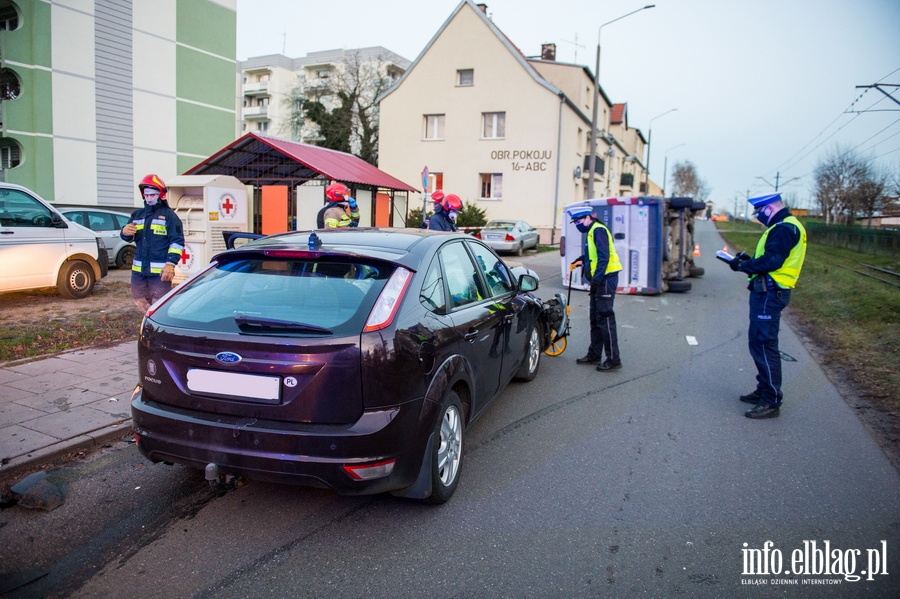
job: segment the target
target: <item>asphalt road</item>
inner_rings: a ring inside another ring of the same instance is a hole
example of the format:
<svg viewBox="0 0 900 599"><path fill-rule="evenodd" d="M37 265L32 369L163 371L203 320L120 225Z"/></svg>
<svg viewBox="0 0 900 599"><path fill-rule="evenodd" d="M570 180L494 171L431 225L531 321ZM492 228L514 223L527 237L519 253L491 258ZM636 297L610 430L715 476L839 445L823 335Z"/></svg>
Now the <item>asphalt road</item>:
<svg viewBox="0 0 900 599"><path fill-rule="evenodd" d="M145 463L132 446L118 446L66 472L67 502L52 513L3 510L1 556L7 572L45 574L13 596L136 597L853 597L900 597L900 476L791 330L783 326L780 349L797 361L784 363L785 401L780 419L748 420L737 397L753 389L755 372L746 347L747 293L740 277L712 258L723 243L710 223L702 222L697 234L706 273L687 294L620 296L615 300L624 369L606 374L574 363L587 347L587 293L572 291L573 331L563 356L544 357L536 381L510 385L483 417L468 429L461 485L448 505L431 507L387 496L342 499L328 492L253 482L216 498L204 486L201 472ZM558 256L542 253L522 260L542 275L541 297L561 291ZM753 549L772 568L810 573L753 575L745 562ZM823 560L842 575L816 574Z"/></svg>

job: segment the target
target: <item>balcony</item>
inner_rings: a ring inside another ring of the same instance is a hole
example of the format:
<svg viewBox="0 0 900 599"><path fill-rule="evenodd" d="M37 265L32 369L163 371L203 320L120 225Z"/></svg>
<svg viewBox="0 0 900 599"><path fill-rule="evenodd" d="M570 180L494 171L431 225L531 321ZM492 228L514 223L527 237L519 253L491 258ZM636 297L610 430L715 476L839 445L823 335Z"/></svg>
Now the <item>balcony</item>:
<svg viewBox="0 0 900 599"><path fill-rule="evenodd" d="M252 106L250 107L244 107L242 110L242 117L245 119L254 119L267 118L268 114L268 106Z"/></svg>
<svg viewBox="0 0 900 599"><path fill-rule="evenodd" d="M255 82L248 82L243 84L242 89L243 94L253 96L268 95L268 82L261 82L257 81Z"/></svg>
<svg viewBox="0 0 900 599"><path fill-rule="evenodd" d="M603 175L605 171L605 163L604 159L599 156L595 156L595 171L596 175ZM590 163L589 156L584 156L583 172L585 176L589 176L590 170Z"/></svg>

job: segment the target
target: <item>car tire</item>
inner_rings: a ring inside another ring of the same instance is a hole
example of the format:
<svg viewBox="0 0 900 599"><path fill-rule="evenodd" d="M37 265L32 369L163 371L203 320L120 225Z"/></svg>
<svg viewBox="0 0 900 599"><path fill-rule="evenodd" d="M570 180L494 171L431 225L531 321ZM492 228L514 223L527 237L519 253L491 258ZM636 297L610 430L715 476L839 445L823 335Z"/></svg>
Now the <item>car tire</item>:
<svg viewBox="0 0 900 599"><path fill-rule="evenodd" d="M689 270L689 276L693 278L702 277L705 273L705 269L702 267L691 267Z"/></svg>
<svg viewBox="0 0 900 599"><path fill-rule="evenodd" d="M540 335L537 327L533 324L528 334L524 359L520 367L515 376L516 380L527 382L532 381L535 377L539 368L542 351L541 350Z"/></svg>
<svg viewBox="0 0 900 599"><path fill-rule="evenodd" d="M461 400L455 391L449 390L443 401L439 412L440 416L435 424L433 433L435 441L432 448L431 455L426 457L431 462L432 476L431 494L424 500L429 504L442 504L449 500L457 488L462 468L462 454L465 423Z"/></svg>
<svg viewBox="0 0 900 599"><path fill-rule="evenodd" d="M127 246L120 251L116 257L115 262L117 268L122 268L124 267L131 268L133 262L134 252L134 248L130 246Z"/></svg>
<svg viewBox="0 0 900 599"><path fill-rule="evenodd" d="M89 264L80 260L74 260L65 263L60 270L57 281L57 288L59 292L64 298L71 299L79 299L89 296L95 283L95 276L94 271Z"/></svg>
<svg viewBox="0 0 900 599"><path fill-rule="evenodd" d="M519 242L515 252L516 256L523 256L524 252L524 247L523 242Z"/></svg>

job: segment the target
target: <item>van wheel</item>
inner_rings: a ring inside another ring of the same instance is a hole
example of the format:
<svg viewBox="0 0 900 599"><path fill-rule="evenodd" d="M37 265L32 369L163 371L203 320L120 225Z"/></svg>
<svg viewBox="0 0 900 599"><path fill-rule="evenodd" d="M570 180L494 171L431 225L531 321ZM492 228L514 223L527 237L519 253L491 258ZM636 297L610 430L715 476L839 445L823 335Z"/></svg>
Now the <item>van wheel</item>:
<svg viewBox="0 0 900 599"><path fill-rule="evenodd" d="M88 296L92 291L95 281L95 277L94 272L90 265L83 261L77 260L65 262L59 273L57 283L57 289L64 298L71 299L80 299Z"/></svg>
<svg viewBox="0 0 900 599"><path fill-rule="evenodd" d="M668 281L668 291L674 293L683 293L688 291L692 288L692 284L690 281L678 280Z"/></svg>
<svg viewBox="0 0 900 599"><path fill-rule="evenodd" d="M434 432L435 443L433 447L431 456L427 456L431 463L432 473L432 489L429 497L424 500L432 504L441 504L449 500L455 491L458 484L462 467L462 459L464 424L462 404L456 392L449 390L440 408L440 417L435 425Z"/></svg>
<svg viewBox="0 0 900 599"><path fill-rule="evenodd" d="M116 264L117 268L121 268L126 267L130 268L133 264L134 248L130 246L127 246L120 251L116 257Z"/></svg>

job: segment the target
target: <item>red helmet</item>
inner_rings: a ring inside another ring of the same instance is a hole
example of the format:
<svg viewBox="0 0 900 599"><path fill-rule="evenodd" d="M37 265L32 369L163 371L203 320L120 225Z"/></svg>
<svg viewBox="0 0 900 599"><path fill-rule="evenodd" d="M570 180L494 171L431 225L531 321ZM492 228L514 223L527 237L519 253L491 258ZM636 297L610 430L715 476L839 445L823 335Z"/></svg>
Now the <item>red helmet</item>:
<svg viewBox="0 0 900 599"><path fill-rule="evenodd" d="M332 202L344 201L349 196L350 190L345 185L336 182L328 186L325 191L326 198Z"/></svg>
<svg viewBox="0 0 900 599"><path fill-rule="evenodd" d="M144 177L138 185L139 190L142 196L145 188L153 188L159 191L160 195L160 200L165 201L167 200L166 194L168 190L163 181L155 174L149 174Z"/></svg>
<svg viewBox="0 0 900 599"><path fill-rule="evenodd" d="M442 205L445 210L449 211L454 210L459 211L462 207L462 203L460 198L456 194L452 194L452 193L445 196L443 200Z"/></svg>
<svg viewBox="0 0 900 599"><path fill-rule="evenodd" d="M444 193L441 189L437 189L431 194L431 198L433 202L439 203L445 198L445 194Z"/></svg>

